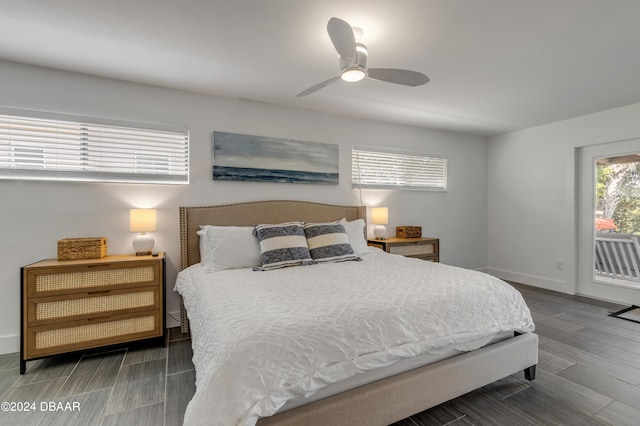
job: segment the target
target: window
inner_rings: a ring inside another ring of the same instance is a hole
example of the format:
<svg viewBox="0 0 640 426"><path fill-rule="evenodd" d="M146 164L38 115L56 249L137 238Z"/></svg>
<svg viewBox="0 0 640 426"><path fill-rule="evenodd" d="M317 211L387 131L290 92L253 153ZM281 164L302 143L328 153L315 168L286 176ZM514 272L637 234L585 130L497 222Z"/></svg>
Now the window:
<svg viewBox="0 0 640 426"><path fill-rule="evenodd" d="M426 190L447 191L447 158L428 156L424 154L393 151L388 149L363 147L352 147L352 185L356 187L369 188Z"/></svg>
<svg viewBox="0 0 640 426"><path fill-rule="evenodd" d="M18 114L3 114L0 110L0 179L51 180L98 182L148 183L169 184L189 184L189 132L185 129L166 128L142 125L125 126L104 120L89 119L23 111Z"/></svg>

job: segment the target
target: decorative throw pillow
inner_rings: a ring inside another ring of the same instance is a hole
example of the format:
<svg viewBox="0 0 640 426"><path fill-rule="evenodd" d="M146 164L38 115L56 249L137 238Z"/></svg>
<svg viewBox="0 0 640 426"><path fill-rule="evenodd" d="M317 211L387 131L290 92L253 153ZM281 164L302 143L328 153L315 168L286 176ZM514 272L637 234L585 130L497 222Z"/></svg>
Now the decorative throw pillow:
<svg viewBox="0 0 640 426"><path fill-rule="evenodd" d="M304 231L311 256L315 262L336 262L354 260L360 260L351 246L344 226L338 222L332 222L328 223L308 223L304 225Z"/></svg>
<svg viewBox="0 0 640 426"><path fill-rule="evenodd" d="M370 250L365 237L364 230L366 225L364 219L357 219L353 221L348 221L344 218L338 222L345 227L350 243L353 249L355 254L359 255L369 253Z"/></svg>
<svg viewBox="0 0 640 426"><path fill-rule="evenodd" d="M200 253L201 263L205 265L209 270L219 270L253 267L261 265L261 253L257 238L253 234L253 227L223 226L201 225L200 229L197 233L200 237Z"/></svg>
<svg viewBox="0 0 640 426"><path fill-rule="evenodd" d="M262 270L268 270L292 266L309 264L313 262L309 252L303 226L303 222L289 222L278 224L262 224L254 226L254 233L259 240L262 262L262 267L253 269Z"/></svg>

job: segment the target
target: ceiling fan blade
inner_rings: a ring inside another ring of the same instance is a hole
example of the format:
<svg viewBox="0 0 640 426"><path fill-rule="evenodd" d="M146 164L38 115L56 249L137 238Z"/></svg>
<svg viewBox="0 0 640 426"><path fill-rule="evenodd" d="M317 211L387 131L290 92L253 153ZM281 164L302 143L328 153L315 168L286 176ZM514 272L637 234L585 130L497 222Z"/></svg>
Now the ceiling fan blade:
<svg viewBox="0 0 640 426"><path fill-rule="evenodd" d="M331 84L340 79L340 75L338 75L315 85L297 94L296 97L302 97L308 95L317 91Z"/></svg>
<svg viewBox="0 0 640 426"><path fill-rule="evenodd" d="M329 36L336 50L345 63L350 64L354 62L356 57L356 43L352 27L345 21L334 17L333 17L328 21L327 28Z"/></svg>
<svg viewBox="0 0 640 426"><path fill-rule="evenodd" d="M367 76L371 78L387 82L409 86L419 86L425 84L430 81L429 77L422 73L414 71L400 69L380 68L369 68L367 71Z"/></svg>

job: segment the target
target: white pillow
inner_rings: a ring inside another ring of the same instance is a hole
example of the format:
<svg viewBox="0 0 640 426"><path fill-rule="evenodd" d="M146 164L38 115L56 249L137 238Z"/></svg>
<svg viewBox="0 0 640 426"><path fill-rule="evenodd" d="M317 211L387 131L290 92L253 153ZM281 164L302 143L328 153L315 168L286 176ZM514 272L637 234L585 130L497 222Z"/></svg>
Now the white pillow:
<svg viewBox="0 0 640 426"><path fill-rule="evenodd" d="M200 225L201 230L197 232L200 237L200 254L201 262L211 270L235 269L240 268L252 268L261 265L261 256L260 247L257 239L253 234L253 227L222 226Z"/></svg>
<svg viewBox="0 0 640 426"><path fill-rule="evenodd" d="M349 241L356 255L364 254L369 253L369 247L365 238L364 233L364 229L366 225L364 219L359 219L349 222L344 218L338 222L344 226L348 236Z"/></svg>

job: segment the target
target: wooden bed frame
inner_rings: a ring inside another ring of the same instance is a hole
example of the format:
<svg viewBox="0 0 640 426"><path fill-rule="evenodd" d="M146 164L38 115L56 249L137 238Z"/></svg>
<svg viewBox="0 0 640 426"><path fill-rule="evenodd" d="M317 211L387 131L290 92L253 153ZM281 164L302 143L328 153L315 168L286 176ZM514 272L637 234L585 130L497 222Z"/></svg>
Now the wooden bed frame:
<svg viewBox="0 0 640 426"><path fill-rule="evenodd" d="M258 426L321 426L330 425L369 426L376 425L385 426L437 405L515 373L524 369L526 380L535 379L535 367L538 361L538 336L533 333L526 333L491 345L378 381L259 420ZM260 201L226 205L203 207L180 207L180 270L200 261L198 231L200 225L241 226L252 226L261 223L277 223L295 220L317 222L338 220L344 217L349 221L361 218L366 221L366 206L342 206L296 201ZM188 331L188 319L181 300L181 311L183 332Z"/></svg>

